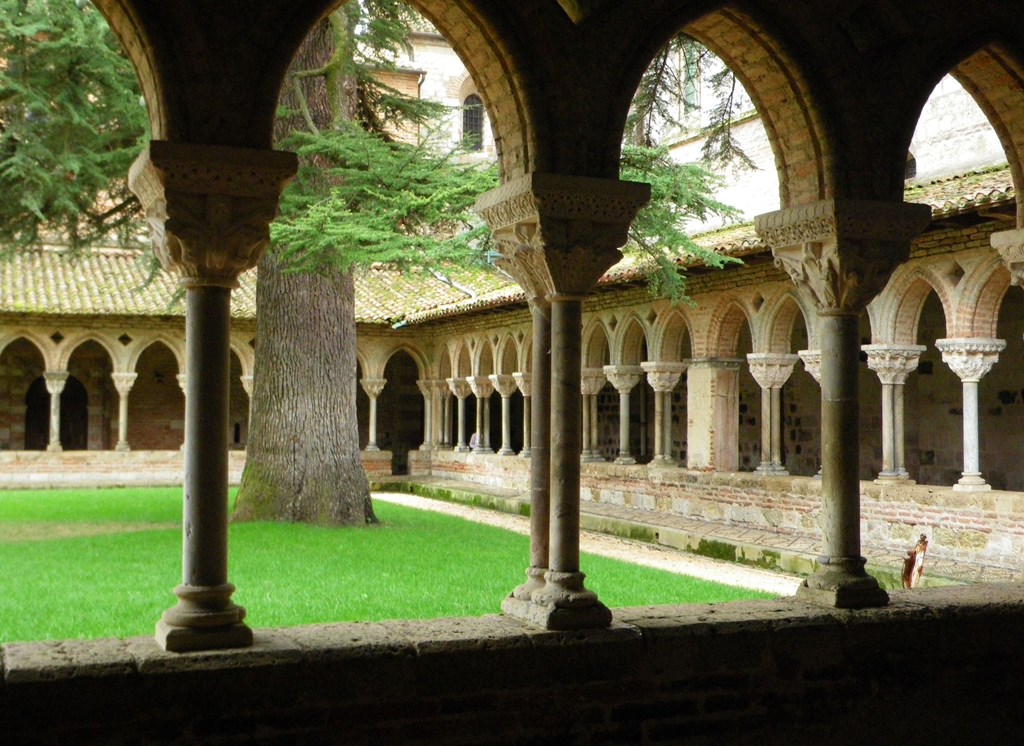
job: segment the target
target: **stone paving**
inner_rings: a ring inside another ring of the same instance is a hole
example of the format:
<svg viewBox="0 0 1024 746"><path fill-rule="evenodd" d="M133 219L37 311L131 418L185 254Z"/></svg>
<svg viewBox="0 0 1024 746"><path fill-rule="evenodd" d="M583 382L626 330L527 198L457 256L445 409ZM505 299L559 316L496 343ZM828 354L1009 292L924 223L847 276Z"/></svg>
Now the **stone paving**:
<svg viewBox="0 0 1024 746"><path fill-rule="evenodd" d="M820 542L812 535L775 532L757 528L700 520L617 505L585 501L581 506L581 526L585 529L629 539L637 539L658 549L671 548L685 550L687 555L696 554L803 575L811 572ZM416 476L381 480L374 485L378 491L399 491L439 498L435 503L445 501L522 515L528 504L528 496L521 491L463 481ZM924 585L929 586L985 582L1018 582L1024 579L1023 571L978 563L948 560L929 554L925 564ZM863 548L870 571L888 588L899 587L904 554L866 544ZM784 592L785 582L771 588L771 592ZM643 546L639 541L629 541L627 547ZM773 574L785 577L781 571Z"/></svg>

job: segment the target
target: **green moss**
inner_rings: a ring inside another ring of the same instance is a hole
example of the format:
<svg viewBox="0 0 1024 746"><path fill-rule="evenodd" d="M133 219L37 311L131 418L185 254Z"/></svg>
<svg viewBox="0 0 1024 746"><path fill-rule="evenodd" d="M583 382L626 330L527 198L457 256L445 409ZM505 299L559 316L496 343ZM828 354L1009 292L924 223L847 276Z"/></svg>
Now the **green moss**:
<svg viewBox="0 0 1024 746"><path fill-rule="evenodd" d="M781 553L773 550L763 549L753 563L755 566L767 569L778 569L781 558Z"/></svg>
<svg viewBox="0 0 1024 746"><path fill-rule="evenodd" d="M735 546L724 542L706 539L701 539L696 550L697 554L717 559L725 560L733 562L737 561L737 552Z"/></svg>

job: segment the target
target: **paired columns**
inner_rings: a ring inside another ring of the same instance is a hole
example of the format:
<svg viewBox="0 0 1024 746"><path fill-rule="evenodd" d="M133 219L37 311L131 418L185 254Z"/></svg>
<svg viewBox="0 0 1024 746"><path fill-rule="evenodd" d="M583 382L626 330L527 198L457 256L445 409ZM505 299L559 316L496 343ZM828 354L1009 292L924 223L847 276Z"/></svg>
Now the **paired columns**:
<svg viewBox="0 0 1024 746"><path fill-rule="evenodd" d="M46 371L43 376L46 388L50 396L50 416L49 439L46 451L58 452L63 450L60 439L61 420L60 403L60 398L69 376L68 371Z"/></svg>
<svg viewBox="0 0 1024 746"><path fill-rule="evenodd" d="M598 396L607 381L603 368L582 368L581 373L582 419L582 443L581 462L586 463L603 463L604 459L600 453L599 440L598 405Z"/></svg>
<svg viewBox="0 0 1024 746"><path fill-rule="evenodd" d="M467 452L470 450L467 444L465 428L465 400L472 391L470 385L466 379L462 378L448 378L447 383L452 393L457 398L457 442L454 449L457 452Z"/></svg>
<svg viewBox="0 0 1024 746"><path fill-rule="evenodd" d="M938 339L935 346L941 351L943 360L962 381L963 396L963 450L964 466L961 478L953 487L954 491L970 492L990 490L990 486L983 477L980 470L980 458L978 384L998 360L999 352L1005 348L1005 340L996 339Z"/></svg>
<svg viewBox="0 0 1024 746"><path fill-rule="evenodd" d="M798 355L803 364L805 369L820 387L821 381L821 349L817 350L802 350L798 351ZM822 475L820 464L819 468L814 478L820 480Z"/></svg>
<svg viewBox="0 0 1024 746"><path fill-rule="evenodd" d="M618 249L626 242L629 227L638 210L649 200L650 186L613 180L533 173L511 180L481 197L475 208L493 231L500 255L499 266L510 273L526 291L534 319L533 391L535 399L545 376L545 361L550 359L550 408L535 400L532 467L537 465L542 436L536 423L546 419L549 427L550 467L546 476L549 505L543 505L543 492L534 481L532 507L531 567L527 570L527 583L515 589L502 605L503 611L549 629L605 628L611 621L611 613L585 585L579 555L581 427L582 301L606 270L622 257ZM546 337L548 312L550 308L550 340ZM547 558L539 556L546 538ZM531 481L545 477L532 470ZM540 525L546 507L547 529Z"/></svg>
<svg viewBox="0 0 1024 746"><path fill-rule="evenodd" d="M132 166L128 182L143 206L151 231L154 251L166 270L176 273L186 296L186 355L191 375L179 379L186 393L182 583L174 589L179 602L165 612L157 625L156 640L168 651L182 651L251 646L253 632L244 624L245 610L230 601L235 587L227 581L228 537L228 468L229 372L230 295L240 273L256 265L269 240L269 225L276 214L280 192L297 169L294 153L159 141L152 141Z"/></svg>
<svg viewBox="0 0 1024 746"><path fill-rule="evenodd" d="M424 430L423 441L419 450L423 451L427 451L431 450L432 432L433 396L434 388L432 380L420 379L415 381L424 399Z"/></svg>
<svg viewBox="0 0 1024 746"><path fill-rule="evenodd" d="M512 376L523 397L523 446L519 455L523 458L531 458L531 411L532 385L531 374L527 372L514 372Z"/></svg>
<svg viewBox="0 0 1024 746"><path fill-rule="evenodd" d="M471 376L466 379L476 399L476 443L472 451L478 454L490 454L494 452L490 446L490 414L489 399L494 390L494 385L487 376Z"/></svg>
<svg viewBox="0 0 1024 746"><path fill-rule="evenodd" d="M761 459L756 471L761 474L782 476L789 474L782 462L782 432L781 389L791 375L798 356L793 354L773 353L752 353L747 355L749 370L761 389Z"/></svg>
<svg viewBox="0 0 1024 746"><path fill-rule="evenodd" d="M643 370L640 366L624 365L608 365L603 368L605 376L619 394L619 453L614 463L624 465L631 465L636 463L636 459L631 455L630 440L630 394L633 389L643 378Z"/></svg>
<svg viewBox="0 0 1024 746"><path fill-rule="evenodd" d="M875 481L911 481L905 465L904 385L909 374L917 369L920 355L927 348L919 345L864 345L861 349L868 355L867 366L876 372L882 384L882 469Z"/></svg>
<svg viewBox="0 0 1024 746"><path fill-rule="evenodd" d="M860 350L858 334L859 317L869 303L883 288L895 268L909 257L910 241L930 222L929 206L861 200L824 200L756 217L755 230L772 249L776 265L785 270L800 291L817 306L821 352L822 440L822 552L817 570L804 582L797 595L831 606L857 608L888 604L888 595L865 570L866 559L861 555L860 526L858 361Z"/></svg>
<svg viewBox="0 0 1024 746"><path fill-rule="evenodd" d="M655 428L654 451L651 466L674 466L675 462L672 457L672 401L673 393L687 367L687 363L677 362L643 362L640 367L646 372L648 381L655 394Z"/></svg>
<svg viewBox="0 0 1024 746"><path fill-rule="evenodd" d="M506 456L514 456L515 452L511 446L512 439L511 432L511 396L516 392L517 382L513 375L492 375L488 377L494 388L501 396L502 436L502 443L497 455Z"/></svg>
<svg viewBox="0 0 1024 746"><path fill-rule="evenodd" d="M369 400L369 413L368 440L365 451L380 451L377 441L378 422L377 417L378 411L377 407L378 397L382 392L386 383L386 379L382 378L362 378L360 383Z"/></svg>

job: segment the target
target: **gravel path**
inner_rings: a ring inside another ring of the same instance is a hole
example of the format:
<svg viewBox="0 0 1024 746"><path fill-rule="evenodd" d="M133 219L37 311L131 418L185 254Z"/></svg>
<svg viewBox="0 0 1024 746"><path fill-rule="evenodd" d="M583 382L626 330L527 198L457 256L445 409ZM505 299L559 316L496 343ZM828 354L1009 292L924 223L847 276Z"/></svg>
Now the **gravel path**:
<svg viewBox="0 0 1024 746"><path fill-rule="evenodd" d="M593 554L721 583L781 595L792 595L802 579L787 574L759 569L684 553L670 548L632 541L589 531L581 531L581 550ZM398 493L374 493L374 499L423 510L429 510L512 531L524 535L529 535L529 521L526 517Z"/></svg>

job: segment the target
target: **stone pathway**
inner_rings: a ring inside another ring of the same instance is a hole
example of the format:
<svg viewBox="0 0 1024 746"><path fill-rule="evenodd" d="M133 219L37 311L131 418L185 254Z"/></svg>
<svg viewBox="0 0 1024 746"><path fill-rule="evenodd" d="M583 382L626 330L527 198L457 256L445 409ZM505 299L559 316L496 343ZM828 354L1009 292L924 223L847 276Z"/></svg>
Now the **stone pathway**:
<svg viewBox="0 0 1024 746"><path fill-rule="evenodd" d="M588 553L716 582L781 595L792 595L802 580L797 576L754 568L684 553L673 549L615 537L592 531L582 531L581 536L581 550ZM488 509L456 504L400 493L375 493L373 499L423 510L429 510L512 531L524 535L529 535L529 518Z"/></svg>

